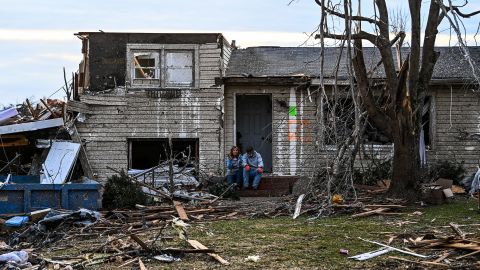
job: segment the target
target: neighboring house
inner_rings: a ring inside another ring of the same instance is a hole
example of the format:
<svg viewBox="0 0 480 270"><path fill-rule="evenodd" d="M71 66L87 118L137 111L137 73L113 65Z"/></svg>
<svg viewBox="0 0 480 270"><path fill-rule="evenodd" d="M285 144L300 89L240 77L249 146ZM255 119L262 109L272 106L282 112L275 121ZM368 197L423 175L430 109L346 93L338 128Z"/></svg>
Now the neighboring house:
<svg viewBox="0 0 480 270"><path fill-rule="evenodd" d="M273 175L301 176L312 174L322 160L326 160L334 147L323 135L322 123L328 120L323 117L324 106L317 103L320 73L320 48L288 47L257 47L234 50L221 34L207 34L115 33L89 32L76 34L83 40L83 59L76 80L76 100L69 102L68 110L84 113L77 123L78 132L82 139L94 173L102 180L113 173L107 166L127 169L144 169L155 166L164 157L164 145L169 136L173 138L174 148L179 151L190 147L202 173L221 173L224 169L224 158L232 145L240 145L243 149L252 144L263 156L266 172ZM465 160L467 169L473 170L479 163L477 152L480 146L474 134L480 135L480 100L472 91L474 81L470 67L458 48L439 48L441 55L434 72L425 115L425 130L429 160L450 159ZM340 50L336 48L326 48L324 77L326 86L331 89L333 84L348 85L349 74L345 69L345 58L335 80L335 66ZM391 145L383 141L368 144L373 154L367 158L379 158L391 152ZM374 67L380 58L373 49L367 49L365 54ZM469 50L478 66L480 57L480 48L473 47ZM372 76L381 82L381 70L377 70ZM316 145L317 138L321 138L320 145Z"/></svg>

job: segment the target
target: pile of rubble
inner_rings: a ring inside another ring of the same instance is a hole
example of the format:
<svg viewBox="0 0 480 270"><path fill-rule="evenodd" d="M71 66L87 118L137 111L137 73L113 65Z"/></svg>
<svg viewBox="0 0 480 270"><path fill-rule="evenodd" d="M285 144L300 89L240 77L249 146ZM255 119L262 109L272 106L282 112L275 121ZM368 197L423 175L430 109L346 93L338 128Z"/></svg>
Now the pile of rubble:
<svg viewBox="0 0 480 270"><path fill-rule="evenodd" d="M63 269L77 269L112 262L120 262L124 266L135 263L142 264L142 260L155 260L163 262L176 262L191 253L204 253L223 265L229 265L228 261L219 256L214 249L206 247L198 241L190 238L188 234L189 227L206 221L236 219L246 214L237 210L232 206L224 206L213 203L191 204L185 207L183 202L174 200L170 205L148 206L137 205L135 210L118 210L99 212L82 209L75 211L60 211L52 210L44 211L43 218L27 227L11 234L7 241L0 249L7 254L22 254L18 259L10 257L3 263L20 268L37 269L68 267ZM54 250L72 249L75 244L79 255L73 256L55 256L51 255Z"/></svg>
<svg viewBox="0 0 480 270"><path fill-rule="evenodd" d="M15 125L22 124L32 122L39 122L51 119L63 118L65 109L65 102L61 100L55 99L48 99L45 101L41 98L39 103L34 106L33 107L28 98L24 103L17 107L13 107L0 111L0 126ZM14 128L20 128L18 126Z"/></svg>

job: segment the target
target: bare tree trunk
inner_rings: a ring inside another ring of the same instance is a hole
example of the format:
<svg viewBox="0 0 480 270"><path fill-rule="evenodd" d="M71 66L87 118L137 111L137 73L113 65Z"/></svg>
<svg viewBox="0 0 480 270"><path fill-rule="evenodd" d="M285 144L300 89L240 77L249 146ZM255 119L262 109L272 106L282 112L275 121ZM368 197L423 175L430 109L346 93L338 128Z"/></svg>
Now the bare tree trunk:
<svg viewBox="0 0 480 270"><path fill-rule="evenodd" d="M393 171L391 184L389 192L392 196L410 199L416 199L418 195L418 189L417 182L419 175L420 166L419 165L419 155L417 137L409 128L400 126L400 127L395 128L393 137L394 141Z"/></svg>

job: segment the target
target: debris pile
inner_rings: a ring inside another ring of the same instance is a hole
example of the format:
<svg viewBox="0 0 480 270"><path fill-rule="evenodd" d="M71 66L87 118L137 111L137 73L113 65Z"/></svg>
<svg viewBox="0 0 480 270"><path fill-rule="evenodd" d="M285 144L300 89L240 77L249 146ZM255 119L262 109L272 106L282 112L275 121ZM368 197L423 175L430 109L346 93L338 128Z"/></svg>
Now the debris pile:
<svg viewBox="0 0 480 270"><path fill-rule="evenodd" d="M162 262L176 262L191 253L204 253L223 265L229 265L228 261L218 255L216 251L191 238L188 232L190 227L208 220L219 220L236 219L245 214L240 212L232 206L224 206L216 204L185 205L179 201L173 201L171 205L151 206L138 205L132 210L118 210L99 212L82 209L75 211L59 211L51 210L44 218L25 229L12 234L8 242L11 250L36 250L29 260L35 269L42 269L50 267L71 267L75 269L113 262L123 266L131 264L154 260ZM82 256L53 256L53 250L70 249L77 251Z"/></svg>
<svg viewBox="0 0 480 270"><path fill-rule="evenodd" d="M4 126L11 125L17 125L32 122L39 122L51 119L59 118L63 118L65 109L65 102L61 100L57 99L48 99L45 101L41 98L39 103L33 106L28 99L25 102L17 107L13 107L0 111L0 125ZM21 128L20 126L11 128Z"/></svg>
<svg viewBox="0 0 480 270"><path fill-rule="evenodd" d="M152 168L144 170L135 170L133 169L128 171L128 174L134 178L141 179L145 182L149 182L152 186L156 187L161 186L167 186L169 183L169 167L168 162L162 162L161 164ZM188 166L180 166L177 164L172 164L173 175L173 179L176 186L191 186L195 187L199 185L199 183L195 176L195 168L192 164L188 164Z"/></svg>
<svg viewBox="0 0 480 270"><path fill-rule="evenodd" d="M433 268L464 269L477 269L477 260L474 255L480 254L480 239L476 238L470 239L467 234L462 231L461 227L466 226L478 226L478 224L461 225L451 222L447 228L452 229L455 235L442 233L439 229L434 233L427 233L422 236L416 237L408 234L392 235L391 234L387 244L379 242L359 238L363 241L380 246L380 249L356 255L348 258L360 261L368 260L391 252L395 252L418 258L419 259L408 259L404 257L390 256L387 258L417 265L429 266ZM395 247L392 243L395 239L402 242L405 247L399 248Z"/></svg>

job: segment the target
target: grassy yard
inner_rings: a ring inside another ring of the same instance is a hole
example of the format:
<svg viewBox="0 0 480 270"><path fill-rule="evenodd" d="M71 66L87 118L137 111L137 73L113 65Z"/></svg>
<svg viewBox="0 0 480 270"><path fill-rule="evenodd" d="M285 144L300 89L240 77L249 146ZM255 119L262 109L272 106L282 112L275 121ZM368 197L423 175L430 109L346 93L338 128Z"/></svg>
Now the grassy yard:
<svg viewBox="0 0 480 270"><path fill-rule="evenodd" d="M322 218L310 221L305 217L301 217L296 220L287 217L255 219L244 219L212 222L201 224L193 224L189 231L190 238L198 240L205 245L218 251L222 257L231 262L231 266L222 266L204 254L190 254L185 256L182 261L171 264L164 264L153 261L145 261L145 265L150 269L254 269L401 269L409 265L389 258L387 256L403 256L399 253L394 252L363 262L358 262L346 257L377 249L376 245L361 241L358 237L385 243L392 236L398 236L391 245L400 248L404 248L403 239L409 237L414 238L430 233L440 236L454 235L452 231L447 227L448 223L467 224L478 223L480 214L477 210L477 202L473 200L460 199L449 204L418 208L414 207L402 210L403 215L393 216L374 216L365 218L353 219L348 216ZM472 233L468 238L475 238L479 236L478 226L462 227L465 232ZM259 262L246 262L245 258L250 255L260 255ZM436 251L430 250L417 250L418 253L433 255ZM110 269L120 264L102 265L102 269ZM343 248L349 250L349 255L343 255L338 251ZM406 259L417 259L407 255ZM171 242L165 246L172 246Z"/></svg>

